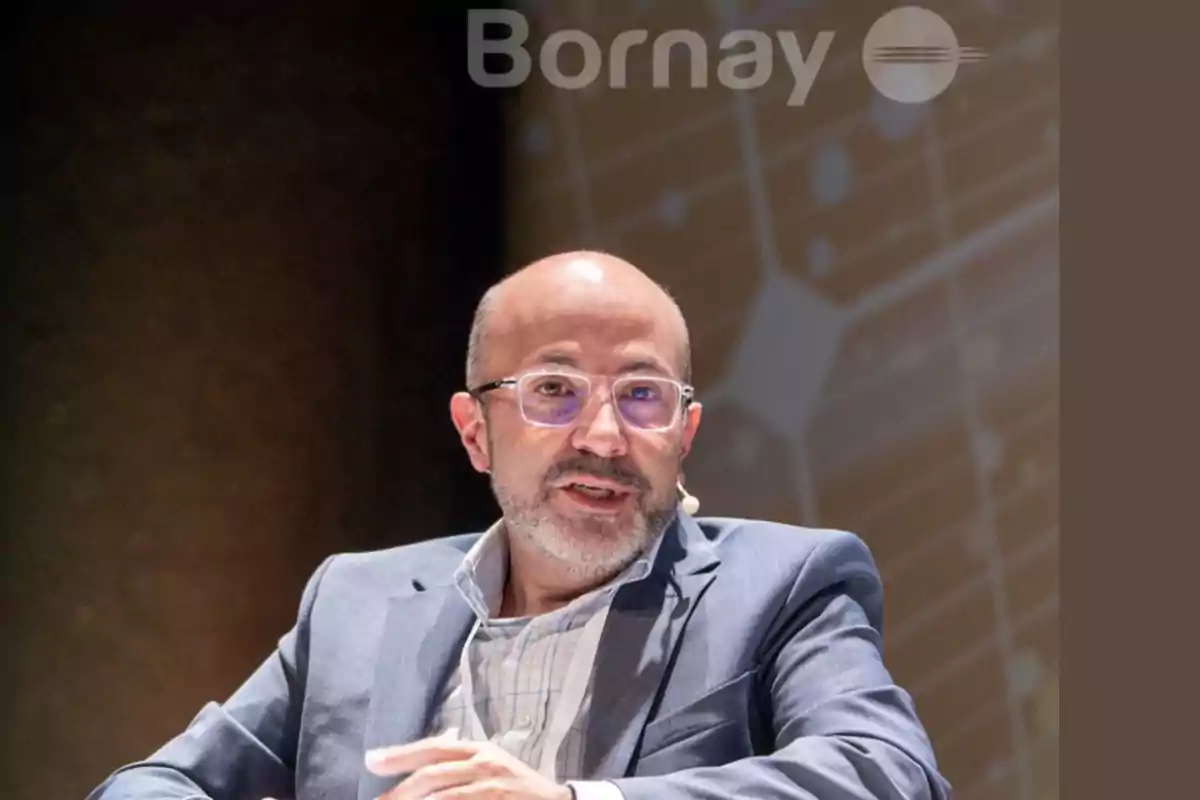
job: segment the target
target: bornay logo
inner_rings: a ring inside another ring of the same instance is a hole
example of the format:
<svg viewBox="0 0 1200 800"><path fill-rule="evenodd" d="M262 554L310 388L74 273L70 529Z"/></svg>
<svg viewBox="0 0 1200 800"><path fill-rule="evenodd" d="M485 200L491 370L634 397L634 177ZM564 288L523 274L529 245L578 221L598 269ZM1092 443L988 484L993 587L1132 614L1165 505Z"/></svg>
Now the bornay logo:
<svg viewBox="0 0 1200 800"><path fill-rule="evenodd" d="M668 30L653 38L645 28L618 32L605 47L587 32L572 28L550 32L537 50L537 66L542 76L554 87L578 91L601 80L609 89L629 86L628 56L635 47L650 48L650 85L656 88L672 88L671 63L676 48L684 48L689 58L686 87L708 88L712 73L708 40L695 30ZM984 57L978 48L961 48L950 25L936 13L914 6L905 6L889 12L874 23L863 45L863 63L870 81L880 93L898 102L925 103L946 90L961 64ZM787 105L804 105L835 38L835 31L819 31L806 52L794 31L733 30L723 35L715 45L720 54L715 71L716 82L732 90L756 89L769 82L776 64L778 46L793 82ZM482 87L509 88L522 84L532 75L534 56L526 46L531 30L525 15L513 10L472 10L468 12L468 69L471 79ZM577 69L567 73L560 63L561 53L568 48L575 49ZM488 29L504 28L503 37L487 36ZM489 70L485 62L504 68L500 71Z"/></svg>

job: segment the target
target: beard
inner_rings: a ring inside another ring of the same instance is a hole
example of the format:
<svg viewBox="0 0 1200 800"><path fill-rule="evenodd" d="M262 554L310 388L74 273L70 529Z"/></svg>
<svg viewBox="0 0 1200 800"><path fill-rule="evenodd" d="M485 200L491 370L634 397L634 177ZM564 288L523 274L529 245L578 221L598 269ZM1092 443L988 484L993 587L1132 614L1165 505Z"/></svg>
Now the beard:
<svg viewBox="0 0 1200 800"><path fill-rule="evenodd" d="M519 537L582 578L598 580L618 574L647 549L673 519L676 506L673 486L665 495L652 493L649 483L640 473L609 460L578 452L556 465L544 476L539 491L532 497L524 497L510 489L500 477L502 470L493 469L491 479L492 489L501 508L509 535ZM555 511L551 505L552 481L566 474L589 475L619 482L636 491L635 504L630 515L615 517L583 513L567 515Z"/></svg>

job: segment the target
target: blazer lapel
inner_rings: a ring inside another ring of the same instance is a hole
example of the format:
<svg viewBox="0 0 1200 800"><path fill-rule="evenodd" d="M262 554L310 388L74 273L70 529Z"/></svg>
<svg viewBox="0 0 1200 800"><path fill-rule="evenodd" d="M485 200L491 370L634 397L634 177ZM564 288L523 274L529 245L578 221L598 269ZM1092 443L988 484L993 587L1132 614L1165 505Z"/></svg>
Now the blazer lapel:
<svg viewBox="0 0 1200 800"><path fill-rule="evenodd" d="M583 775L589 779L624 777L649 714L655 704L685 628L698 601L717 574L712 570L720 562L701 530L692 519L681 512L666 532L653 570L646 579L626 585L617 592L602 636L593 681L593 699L586 730Z"/></svg>
<svg viewBox="0 0 1200 800"><path fill-rule="evenodd" d="M364 741L364 750L414 741L424 736L441 687L455 664L474 618L473 612L453 583L421 590L415 586L412 592L392 598L387 613L367 719ZM377 797L397 783L397 778L378 778L363 767L357 796L362 800Z"/></svg>

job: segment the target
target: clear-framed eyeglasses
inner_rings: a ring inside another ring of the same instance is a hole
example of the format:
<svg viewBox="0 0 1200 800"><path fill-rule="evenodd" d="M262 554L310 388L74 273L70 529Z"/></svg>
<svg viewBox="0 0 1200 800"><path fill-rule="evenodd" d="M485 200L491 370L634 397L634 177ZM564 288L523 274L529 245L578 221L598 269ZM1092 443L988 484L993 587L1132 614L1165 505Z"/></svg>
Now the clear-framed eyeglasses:
<svg viewBox="0 0 1200 800"><path fill-rule="evenodd" d="M484 384L468 391L478 400L488 392L502 388L513 389L521 414L528 424L541 427L565 427L574 423L590 402L593 390L600 381L578 373L553 370L533 371ZM642 431L661 431L673 427L678 421L683 410L693 401L694 388L668 377L629 375L612 378L610 392L618 417L631 428Z"/></svg>

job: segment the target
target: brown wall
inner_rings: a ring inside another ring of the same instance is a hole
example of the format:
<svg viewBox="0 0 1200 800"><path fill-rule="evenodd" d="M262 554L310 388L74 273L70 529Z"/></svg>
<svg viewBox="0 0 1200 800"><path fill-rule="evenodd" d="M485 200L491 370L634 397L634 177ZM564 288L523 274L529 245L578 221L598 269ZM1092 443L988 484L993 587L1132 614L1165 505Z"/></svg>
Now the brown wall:
<svg viewBox="0 0 1200 800"><path fill-rule="evenodd" d="M325 554L441 535L484 520L483 484L471 482L446 415L446 396L459 383L471 305L497 266L498 130L465 103L420 22L378 3L374 14L342 6L343 15L190 15L151 11L30 18L21 41L18 219L8 294L4 506L4 686L0 794L7 798L80 797L115 766L147 753L177 731L206 700L225 697L249 672L293 619L302 582ZM462 226L472 229L474 246L462 244Z"/></svg>

